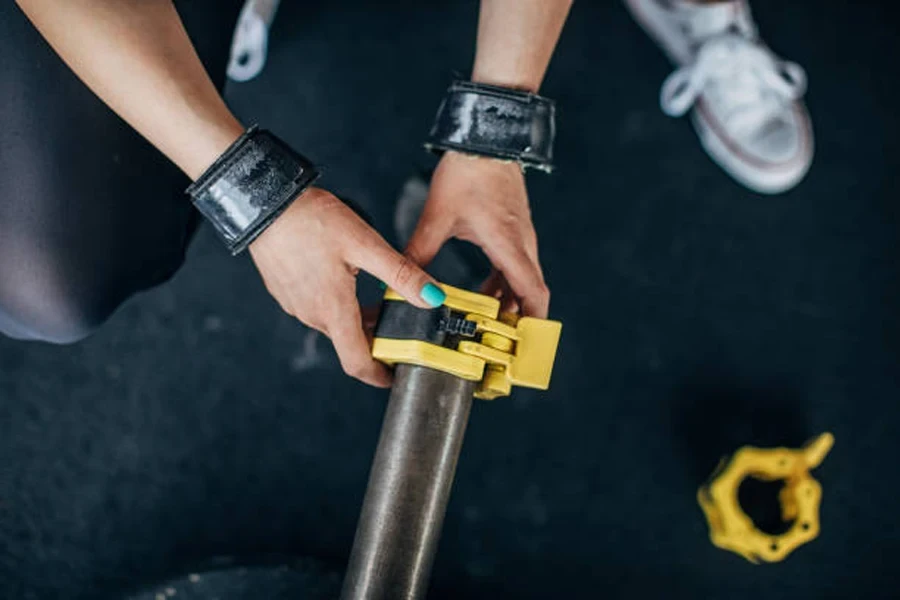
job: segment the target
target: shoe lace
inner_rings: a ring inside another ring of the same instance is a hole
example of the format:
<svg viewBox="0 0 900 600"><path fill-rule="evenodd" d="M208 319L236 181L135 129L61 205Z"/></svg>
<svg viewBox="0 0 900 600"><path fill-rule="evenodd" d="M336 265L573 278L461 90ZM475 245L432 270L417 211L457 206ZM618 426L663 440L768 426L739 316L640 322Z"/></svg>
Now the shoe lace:
<svg viewBox="0 0 900 600"><path fill-rule="evenodd" d="M764 46L737 33L724 33L704 41L693 63L677 69L665 81L660 92L660 104L663 111L670 116L680 116L687 112L701 95L712 105L729 130L736 134L752 130L783 111L790 103L802 96L806 88L806 75L803 69L795 63L778 59Z"/></svg>

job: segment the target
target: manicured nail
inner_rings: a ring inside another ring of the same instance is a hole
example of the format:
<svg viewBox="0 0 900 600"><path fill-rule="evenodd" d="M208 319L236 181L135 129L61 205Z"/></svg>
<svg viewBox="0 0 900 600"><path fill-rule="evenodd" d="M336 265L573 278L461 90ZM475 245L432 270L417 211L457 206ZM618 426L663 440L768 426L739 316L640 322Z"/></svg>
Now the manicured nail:
<svg viewBox="0 0 900 600"><path fill-rule="evenodd" d="M446 293L433 283L427 283L422 289L419 296L430 306L434 308L441 306L444 302L446 298Z"/></svg>
<svg viewBox="0 0 900 600"><path fill-rule="evenodd" d="M383 290L386 290L387 288L387 284L382 281L379 280L378 283L379 288Z"/></svg>

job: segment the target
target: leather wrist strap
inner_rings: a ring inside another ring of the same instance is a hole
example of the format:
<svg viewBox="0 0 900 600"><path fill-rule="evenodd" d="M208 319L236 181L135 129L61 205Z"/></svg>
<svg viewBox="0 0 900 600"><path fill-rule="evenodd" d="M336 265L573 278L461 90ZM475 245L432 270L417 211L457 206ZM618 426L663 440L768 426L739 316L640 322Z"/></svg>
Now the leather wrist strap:
<svg viewBox="0 0 900 600"><path fill-rule="evenodd" d="M555 134L555 105L552 100L528 92L484 84L456 80L451 84L439 109L425 145L427 150L439 153L447 150L517 161L523 166L552 172L553 146Z"/></svg>
<svg viewBox="0 0 900 600"><path fill-rule="evenodd" d="M212 224L219 236L233 255L240 253L278 217L285 208L321 175L312 163L270 132L253 126L228 148L186 191L191 197L195 206Z"/></svg>

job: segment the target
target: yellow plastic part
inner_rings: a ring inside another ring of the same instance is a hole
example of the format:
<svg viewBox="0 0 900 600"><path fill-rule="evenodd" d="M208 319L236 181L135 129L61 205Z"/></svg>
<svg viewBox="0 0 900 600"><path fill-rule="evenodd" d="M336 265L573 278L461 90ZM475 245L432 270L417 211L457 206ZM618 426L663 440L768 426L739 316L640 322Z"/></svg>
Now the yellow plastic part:
<svg viewBox="0 0 900 600"><path fill-rule="evenodd" d="M808 472L821 463L834 444L834 435L826 432L813 440L801 449L774 448L764 449L748 446L740 448L729 461L723 460L707 484L698 489L697 498L709 525L711 541L715 546L740 554L752 563L781 561L800 545L810 542L818 536L820 528L819 513L822 491L821 485ZM738 487L747 476L767 481L785 480L779 496L783 521L793 523L785 533L776 536L760 531L741 507L738 500Z"/></svg>
<svg viewBox="0 0 900 600"><path fill-rule="evenodd" d="M500 314L500 302L495 298L439 284L447 296L444 304L452 310L465 314L465 319L476 323L476 333L481 334L480 342L460 341L456 349L447 348L416 340L404 340L375 338L373 345L373 357L387 364L405 363L429 367L456 375L466 380L481 381L474 396L481 399L492 399L510 394L512 385L540 389L548 389L561 331L561 322L524 317L508 313ZM389 288L385 293L385 300L404 301L403 297Z"/></svg>
<svg viewBox="0 0 900 600"><path fill-rule="evenodd" d="M436 368L435 365L440 365L440 370L470 381L481 381L484 375L485 361L473 356L469 356L445 347L439 346L418 340L406 340L379 338L374 338L372 354L374 358L389 365L400 363Z"/></svg>
<svg viewBox="0 0 900 600"><path fill-rule="evenodd" d="M517 340L515 356L508 369L508 376L513 385L542 389L547 389L549 385L555 356L561 332L561 323L554 321L526 317L519 319L516 329L517 333Z"/></svg>
<svg viewBox="0 0 900 600"><path fill-rule="evenodd" d="M466 320L472 321L477 324L477 331L482 332L487 332L495 334L501 337L513 340L518 340L518 336L516 326L516 321L511 324L504 323L498 320L474 313L466 314Z"/></svg>

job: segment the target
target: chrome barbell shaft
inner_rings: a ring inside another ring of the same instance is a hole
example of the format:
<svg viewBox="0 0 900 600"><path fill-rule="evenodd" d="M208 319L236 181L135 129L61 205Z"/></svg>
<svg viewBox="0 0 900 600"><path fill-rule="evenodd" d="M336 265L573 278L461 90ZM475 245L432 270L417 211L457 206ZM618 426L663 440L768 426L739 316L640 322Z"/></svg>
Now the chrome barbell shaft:
<svg viewBox="0 0 900 600"><path fill-rule="evenodd" d="M476 384L437 370L411 365L398 365L395 370L394 383L386 411L341 595L342 600L410 600L423 598L426 593L433 561L469 416Z"/></svg>

